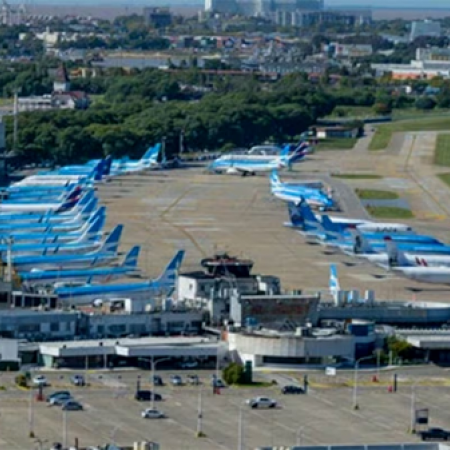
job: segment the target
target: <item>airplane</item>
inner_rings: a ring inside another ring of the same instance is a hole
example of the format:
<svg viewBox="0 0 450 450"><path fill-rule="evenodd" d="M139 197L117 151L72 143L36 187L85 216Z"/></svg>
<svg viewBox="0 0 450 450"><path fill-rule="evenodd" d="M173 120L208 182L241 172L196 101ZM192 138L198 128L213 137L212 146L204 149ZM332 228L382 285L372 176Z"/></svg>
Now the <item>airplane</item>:
<svg viewBox="0 0 450 450"><path fill-rule="evenodd" d="M18 223L25 222L29 224L32 223L61 223L75 221L86 221L95 210L98 202L96 198L92 197L88 202L81 207L78 211L74 211L73 207L69 214L57 214L52 211L48 211L44 214L40 213L8 214L0 214L0 225L5 221ZM80 203L76 206L79 206L81 202Z"/></svg>
<svg viewBox="0 0 450 450"><path fill-rule="evenodd" d="M52 223L54 222L5 222L0 222L0 236L9 235L13 232L15 234L36 232L45 233L45 232L56 233L75 231L86 227L97 218L99 214L104 214L106 208L99 208L95 211L90 213L90 216L84 221L73 219L67 221Z"/></svg>
<svg viewBox="0 0 450 450"><path fill-rule="evenodd" d="M450 284L450 266L437 266L411 265L410 259L400 250L394 247L391 247L391 243L389 241L387 245L389 249L388 258L389 269L396 274L399 274L407 278L420 282L434 284ZM447 264L450 263L450 256L447 257Z"/></svg>
<svg viewBox="0 0 450 450"><path fill-rule="evenodd" d="M3 212L18 211L41 212L54 211L58 212L70 210L77 204L80 199L81 188L77 186L67 195L65 199L59 202L50 202L38 203L31 201L28 203L23 202L19 203L4 201L0 203L0 211Z"/></svg>
<svg viewBox="0 0 450 450"><path fill-rule="evenodd" d="M340 285L337 273L337 268L335 264L330 264L329 290L330 294L337 303L338 295L338 294L340 290Z"/></svg>
<svg viewBox="0 0 450 450"><path fill-rule="evenodd" d="M125 256L123 262L117 266L113 267L100 267L89 269L63 270L33 270L29 272L19 272L19 277L27 288L31 288L40 285L47 285L55 283L67 281L72 282L81 282L86 284L90 284L94 282L106 282L123 277L136 275L139 271L137 264L140 250L140 246L134 246Z"/></svg>
<svg viewBox="0 0 450 450"><path fill-rule="evenodd" d="M149 147L140 160L130 160L127 158L118 159L114 160L111 159L110 166L110 170L109 175L113 176L128 173L139 171L146 169L153 168L157 167L159 154L163 146L159 143L153 147ZM92 160L87 163L88 167L96 164L100 160Z"/></svg>
<svg viewBox="0 0 450 450"><path fill-rule="evenodd" d="M26 256L12 256L12 263L16 271L29 271L35 268L45 270L66 270L78 268L86 268L99 266L114 261L117 257L117 251L123 228L123 225L117 225L100 248L93 252L87 254L75 255L48 255ZM7 262L5 256L2 261Z"/></svg>
<svg viewBox="0 0 450 450"><path fill-rule="evenodd" d="M48 242L44 243L28 242L19 242L15 239L11 245L0 243L0 253L4 254L9 250L15 256L36 255L65 254L77 254L91 252L102 246L100 239L103 222L99 216L94 223L93 221L78 238L70 241L62 242Z"/></svg>
<svg viewBox="0 0 450 450"><path fill-rule="evenodd" d="M273 170L270 177L271 191L274 196L285 201L297 203L301 203L303 200L310 205L318 207L322 209L329 209L334 207L334 200L319 189L312 188L300 185L292 185L288 183L282 183L279 178L276 170Z"/></svg>
<svg viewBox="0 0 450 450"><path fill-rule="evenodd" d="M387 253L387 247L386 243L388 240L392 240L393 235L387 237L382 241L370 241L357 229L353 234L353 239L351 242L347 241L338 241L331 243L331 245L339 248L349 255L358 255L364 257L368 254L379 253ZM450 255L450 246L442 244L414 242L396 242L398 249L409 253L420 254L427 254Z"/></svg>
<svg viewBox="0 0 450 450"><path fill-rule="evenodd" d="M279 156L259 156L245 155L241 156L231 155L225 155L213 161L209 167L210 170L216 172L225 172L230 174L235 173L240 173L244 176L249 175L254 175L258 172L268 172L278 168L288 167L294 162L302 160L306 154L304 151L300 151L289 154L289 146L286 146L280 154Z"/></svg>
<svg viewBox="0 0 450 450"><path fill-rule="evenodd" d="M54 233L48 232L39 233L35 232L26 233L20 232L17 233L13 231L4 236L0 236L0 238L12 238L15 243L37 243L37 244L70 242L79 238L82 237L86 230L91 225L87 222L83 227L76 231ZM100 207L97 213L97 219L92 219L97 221L99 229L102 230L104 226L106 218L105 211L104 213L105 207ZM85 237L85 240L98 240L101 236L101 232L96 233L88 232Z"/></svg>
<svg viewBox="0 0 450 450"><path fill-rule="evenodd" d="M59 300L65 300L71 303L81 304L85 304L100 300L113 299L119 297L132 297L130 298L143 297L149 299L153 296L168 295L172 292L175 286L179 268L184 258L184 250L179 250L167 266L161 275L156 279L138 283L117 284L109 285L90 285L78 287L70 287L56 288L55 291Z"/></svg>

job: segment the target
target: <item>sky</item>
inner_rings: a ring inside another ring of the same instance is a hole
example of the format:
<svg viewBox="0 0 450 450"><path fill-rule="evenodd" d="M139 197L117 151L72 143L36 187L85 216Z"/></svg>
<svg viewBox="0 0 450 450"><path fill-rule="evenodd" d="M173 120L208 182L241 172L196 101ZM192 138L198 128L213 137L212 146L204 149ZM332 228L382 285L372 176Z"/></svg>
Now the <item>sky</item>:
<svg viewBox="0 0 450 450"><path fill-rule="evenodd" d="M427 0L425 3L424 0L397 0L393 2L392 0L325 0L326 6L338 6L342 5L376 7L387 7L395 9L406 8L445 8L450 9L450 0Z"/></svg>

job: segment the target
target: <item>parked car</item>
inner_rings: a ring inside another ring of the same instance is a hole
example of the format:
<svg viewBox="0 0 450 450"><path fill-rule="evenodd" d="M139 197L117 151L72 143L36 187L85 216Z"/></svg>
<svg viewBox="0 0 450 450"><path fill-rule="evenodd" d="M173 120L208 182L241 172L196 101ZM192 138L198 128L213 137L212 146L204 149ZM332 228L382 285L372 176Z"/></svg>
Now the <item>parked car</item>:
<svg viewBox="0 0 450 450"><path fill-rule="evenodd" d="M73 375L71 378L71 383L76 386L85 386L85 380L83 376L81 375Z"/></svg>
<svg viewBox="0 0 450 450"><path fill-rule="evenodd" d="M152 399L152 391L148 390L140 390L136 392L135 396L135 400L140 401L151 401ZM153 400L155 401L159 401L163 400L161 395L157 393L153 393Z"/></svg>
<svg viewBox="0 0 450 450"><path fill-rule="evenodd" d="M183 381L181 377L178 375L172 375L170 378L170 380L171 384L175 386L179 386L183 385Z"/></svg>
<svg viewBox="0 0 450 450"><path fill-rule="evenodd" d="M281 389L282 394L304 394L305 392L303 388L296 386L289 385L284 387Z"/></svg>
<svg viewBox="0 0 450 450"><path fill-rule="evenodd" d="M423 431L418 432L418 434L421 438L422 441L429 440L449 440L450 438L450 432L447 431L439 428L430 428L430 429Z"/></svg>
<svg viewBox="0 0 450 450"><path fill-rule="evenodd" d="M199 377L196 375L188 375L187 378L188 383L192 385L198 385L200 384Z"/></svg>
<svg viewBox="0 0 450 450"><path fill-rule="evenodd" d="M49 401L49 404L53 406L60 406L64 404L70 400L72 400L70 393L65 393L57 396L53 396Z"/></svg>
<svg viewBox="0 0 450 450"><path fill-rule="evenodd" d="M278 405L277 404L276 400L271 399L263 397L257 397L252 399L249 399L245 402L252 408L274 408Z"/></svg>
<svg viewBox="0 0 450 450"><path fill-rule="evenodd" d="M164 383L162 377L158 375L154 375L153 378L153 384L156 386L164 386Z"/></svg>
<svg viewBox="0 0 450 450"><path fill-rule="evenodd" d="M225 388L226 386L226 384L220 379L213 378L212 383L213 387L220 388Z"/></svg>
<svg viewBox="0 0 450 450"><path fill-rule="evenodd" d="M196 361L190 360L192 361L185 361L180 364L180 367L184 369L190 369L198 367L198 362Z"/></svg>
<svg viewBox="0 0 450 450"><path fill-rule="evenodd" d="M45 376L43 375L38 375L33 378L33 384L37 385L38 386L47 386L47 380Z"/></svg>
<svg viewBox="0 0 450 450"><path fill-rule="evenodd" d="M83 410L83 406L78 402L74 400L70 400L68 401L62 405L62 410L67 411L72 411Z"/></svg>
<svg viewBox="0 0 450 450"><path fill-rule="evenodd" d="M46 402L50 402L50 400L54 397L64 396L65 395L70 397L71 395L69 391L56 391L47 396L46 400L48 401Z"/></svg>
<svg viewBox="0 0 450 450"><path fill-rule="evenodd" d="M158 410L154 409L147 409L141 412L142 417L148 419L154 419L163 418L165 417L164 413Z"/></svg>

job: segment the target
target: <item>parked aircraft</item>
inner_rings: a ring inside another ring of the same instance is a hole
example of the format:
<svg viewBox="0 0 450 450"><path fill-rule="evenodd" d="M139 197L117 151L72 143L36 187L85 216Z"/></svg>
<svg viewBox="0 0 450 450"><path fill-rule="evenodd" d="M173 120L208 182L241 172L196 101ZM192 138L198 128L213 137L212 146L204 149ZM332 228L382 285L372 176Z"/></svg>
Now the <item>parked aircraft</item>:
<svg viewBox="0 0 450 450"><path fill-rule="evenodd" d="M69 210L75 206L80 199L81 189L78 185L66 196L64 200L56 202L48 202L38 203L31 201L27 203L27 202L16 203L12 201L4 201L0 203L0 211L4 212L15 211L43 212L52 211L60 212Z"/></svg>
<svg viewBox="0 0 450 450"><path fill-rule="evenodd" d="M303 201L312 206L315 206L322 209L329 209L333 207L334 203L333 199L319 189L312 188L303 186L299 184L282 183L280 180L276 170L273 170L270 177L271 189L272 194L278 198L285 201L292 202L297 204Z"/></svg>
<svg viewBox="0 0 450 450"><path fill-rule="evenodd" d="M77 268L83 268L94 267L111 262L117 258L117 250L123 229L123 225L118 225L108 237L101 247L92 253L79 255L57 255L23 256L12 257L12 264L17 271L29 271L35 268L46 270L67 270ZM5 258L2 259L6 262Z"/></svg>
<svg viewBox="0 0 450 450"><path fill-rule="evenodd" d="M122 298L130 297L134 298L138 296L150 299L154 296L165 295L169 295L174 289L179 268L184 257L184 251L180 250L173 258L159 278L141 283L113 284L114 285L91 285L79 287L56 288L55 292L60 300L65 300L71 303L82 304L91 303L98 300L103 300L116 298L119 296Z"/></svg>
<svg viewBox="0 0 450 450"><path fill-rule="evenodd" d="M268 172L278 168L288 167L295 162L300 161L305 157L307 151L301 150L297 150L290 154L289 151L289 146L286 146L278 156L262 155L225 155L215 160L209 167L210 170L215 172L238 173L242 174L243 176L250 175L254 175L258 172Z"/></svg>
<svg viewBox="0 0 450 450"><path fill-rule="evenodd" d="M61 255L70 254L79 254L91 252L102 246L101 237L101 230L103 222L99 216L96 221L90 224L78 238L71 241L61 242L49 242L43 243L14 241L11 245L0 243L0 253L5 254L9 249L13 256L38 255L46 255L57 254Z"/></svg>
<svg viewBox="0 0 450 450"><path fill-rule="evenodd" d="M115 267L99 267L91 269L61 270L33 270L29 272L19 272L19 277L27 287L32 287L40 285L47 285L59 282L69 281L70 282L81 282L87 284L98 282L102 283L123 277L135 275L140 270L136 267L140 250L140 246L134 246L128 253L121 264Z"/></svg>
<svg viewBox="0 0 450 450"><path fill-rule="evenodd" d="M90 223L85 223L79 230L75 231L44 232L29 231L31 232L25 234L22 230L17 232L13 230L2 236L0 238L5 238L12 237L15 243L56 243L69 242L77 239L84 235L87 228L90 227ZM98 226L101 231L104 227L106 216L105 212L106 208L101 206L97 212L97 216L92 219L92 223L98 220ZM95 240L101 238L101 232L96 233L87 233L86 240Z"/></svg>

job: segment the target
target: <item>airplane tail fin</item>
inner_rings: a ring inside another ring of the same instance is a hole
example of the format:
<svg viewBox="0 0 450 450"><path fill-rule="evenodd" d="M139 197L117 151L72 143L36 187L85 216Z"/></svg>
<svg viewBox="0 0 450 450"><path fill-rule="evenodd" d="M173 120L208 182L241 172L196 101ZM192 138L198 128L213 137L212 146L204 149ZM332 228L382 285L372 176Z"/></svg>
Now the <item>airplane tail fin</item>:
<svg viewBox="0 0 450 450"><path fill-rule="evenodd" d="M276 169L275 169L271 171L270 180L272 191L275 187L276 188L281 186L281 182Z"/></svg>
<svg viewBox="0 0 450 450"><path fill-rule="evenodd" d="M155 163L158 161L159 155L162 149L162 145L161 143L157 143L153 148L152 152L148 158L148 162Z"/></svg>
<svg viewBox="0 0 450 450"><path fill-rule="evenodd" d="M79 238L75 240L75 243L80 243L88 240L93 241L91 240L96 240L98 239L100 234L103 227L104 220L101 216L97 216L95 220L92 222L90 224L80 236Z"/></svg>
<svg viewBox="0 0 450 450"><path fill-rule="evenodd" d="M88 189L82 196L78 204L80 206L82 206L90 202L91 200L94 196L94 191L90 189Z"/></svg>
<svg viewBox="0 0 450 450"><path fill-rule="evenodd" d="M98 202L96 198L92 197L91 196L91 200L86 204L84 206L80 211L80 217L84 220L88 219L95 210L96 207Z"/></svg>
<svg viewBox="0 0 450 450"><path fill-rule="evenodd" d="M79 202L82 189L79 185L76 185L67 196L66 198L59 207L58 209L57 207L57 212L62 212L68 210L72 208Z"/></svg>
<svg viewBox="0 0 450 450"><path fill-rule="evenodd" d="M112 155L107 155L104 161L103 171L103 175L106 176L110 175L111 169L112 164L113 160L111 156Z"/></svg>
<svg viewBox="0 0 450 450"><path fill-rule="evenodd" d="M137 264L140 251L140 246L135 246L131 248L131 249L125 257L123 263L122 262L122 267L129 269L133 269L137 267Z"/></svg>
<svg viewBox="0 0 450 450"><path fill-rule="evenodd" d="M338 293L340 290L340 285L337 272L337 266L334 264L330 264L329 290L336 302Z"/></svg>
<svg viewBox="0 0 450 450"><path fill-rule="evenodd" d="M141 162L145 162L152 157L155 147L150 146L141 158Z"/></svg>
<svg viewBox="0 0 450 450"><path fill-rule="evenodd" d="M172 259L163 272L157 280L155 280L157 284L161 285L165 285L171 287L175 285L176 280L178 273L180 267L184 258L185 251L180 249Z"/></svg>
<svg viewBox="0 0 450 450"><path fill-rule="evenodd" d="M123 229L123 224L122 226L121 224L116 226L107 238L102 246L100 250L101 252L112 253L116 253L118 248L122 233Z"/></svg>
<svg viewBox="0 0 450 450"><path fill-rule="evenodd" d="M356 230L351 230L351 235L352 233L354 243L353 250L355 254L368 253L374 253L374 251L373 247L367 239L359 230L355 229Z"/></svg>
<svg viewBox="0 0 450 450"><path fill-rule="evenodd" d="M316 217L312 211L310 206L308 205L306 201L302 201L300 205L300 212L303 217L304 220L310 222L317 224L319 222Z"/></svg>
<svg viewBox="0 0 450 450"><path fill-rule="evenodd" d="M333 232L338 232L340 231L340 227L333 223L330 219L328 215L322 215L322 223L325 230Z"/></svg>
<svg viewBox="0 0 450 450"><path fill-rule="evenodd" d="M289 202L288 204L288 208L290 220L292 225L298 227L303 227L304 225L304 219L300 209L300 206L295 204L294 202Z"/></svg>
<svg viewBox="0 0 450 450"><path fill-rule="evenodd" d="M384 242L385 240L386 249L388 257L388 264L390 268L397 267L402 267L411 266L406 257L403 251L399 250L397 244L389 237L385 237Z"/></svg>

